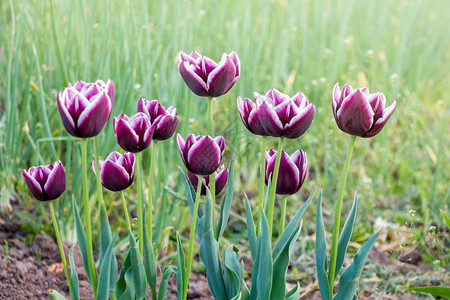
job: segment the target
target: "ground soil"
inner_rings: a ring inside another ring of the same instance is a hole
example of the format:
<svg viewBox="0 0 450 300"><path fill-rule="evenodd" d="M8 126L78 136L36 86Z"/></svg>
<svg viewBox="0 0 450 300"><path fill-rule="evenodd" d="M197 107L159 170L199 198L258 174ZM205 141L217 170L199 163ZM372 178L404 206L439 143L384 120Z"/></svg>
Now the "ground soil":
<svg viewBox="0 0 450 300"><path fill-rule="evenodd" d="M31 245L28 245L24 242L29 233L25 232L8 217L0 219L0 299L49 299L48 290L53 289L57 290L68 298L69 291L56 242L48 235L43 233L35 235ZM192 274L190 282L190 288L188 294L188 299L212 299L204 274ZM79 274L81 299L93 299L92 290L87 280L83 267L81 255L76 246L74 253L75 263ZM359 299L395 299L400 300L413 299L422 299L409 294L397 295L389 295L373 294L362 291L359 295ZM392 263L388 253L374 250L370 257L382 265L392 265ZM310 285L303 290L301 299L322 299L316 285L312 289ZM176 279L173 275L168 284L168 299L176 300ZM64 248L67 257L71 244L64 242ZM151 299L150 294L146 299Z"/></svg>

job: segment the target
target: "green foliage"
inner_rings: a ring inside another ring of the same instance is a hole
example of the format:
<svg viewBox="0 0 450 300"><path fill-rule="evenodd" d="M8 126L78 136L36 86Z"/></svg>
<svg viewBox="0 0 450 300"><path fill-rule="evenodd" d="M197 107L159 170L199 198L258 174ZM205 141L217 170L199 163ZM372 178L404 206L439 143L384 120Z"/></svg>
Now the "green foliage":
<svg viewBox="0 0 450 300"><path fill-rule="evenodd" d="M117 237L117 233L116 233L105 250L103 258L99 261L100 268L99 283L96 295L96 299L103 300L108 300L109 298L110 291L115 292L115 288L117 275L117 267L118 266L114 264L115 260L114 251L113 249L115 241ZM115 265L116 269L114 273L112 273L112 267ZM114 285L114 289L111 288L112 285Z"/></svg>
<svg viewBox="0 0 450 300"><path fill-rule="evenodd" d="M57 291L52 289L51 288L48 292L51 299L52 300L67 300L66 298Z"/></svg>
<svg viewBox="0 0 450 300"><path fill-rule="evenodd" d="M322 191L321 191L318 198L316 218L316 241L315 245L316 265L316 272L319 284L321 294L323 299L330 299L330 293L327 269L328 269L327 264L328 260L326 250L326 240L323 220L322 207Z"/></svg>
<svg viewBox="0 0 450 300"><path fill-rule="evenodd" d="M71 272L70 279L72 288L70 288L70 294L72 300L80 299L79 286L79 281L75 263L73 255L73 250L75 246L71 246L69 253L69 257Z"/></svg>
<svg viewBox="0 0 450 300"><path fill-rule="evenodd" d="M106 209L104 203L101 204L100 219L100 228L99 243L100 247L99 260L100 272L105 263L104 258L106 257L106 253L110 246L113 247L115 238L113 239L111 230L107 215ZM117 261L113 250L112 250L111 258L106 261L109 262L108 270L110 271L110 277L108 281L109 291L115 292L116 288L117 276L118 270Z"/></svg>
<svg viewBox="0 0 450 300"><path fill-rule="evenodd" d="M450 287L443 287L435 286L432 286L428 287L413 287L409 288L409 290L418 292L423 293L427 293L432 295L437 296L448 298L450 298Z"/></svg>

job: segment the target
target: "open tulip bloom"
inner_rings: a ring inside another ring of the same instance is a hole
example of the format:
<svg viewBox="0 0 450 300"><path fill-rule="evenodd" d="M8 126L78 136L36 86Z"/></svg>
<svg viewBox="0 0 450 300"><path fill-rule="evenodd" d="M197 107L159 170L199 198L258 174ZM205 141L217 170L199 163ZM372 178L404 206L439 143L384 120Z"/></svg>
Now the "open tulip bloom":
<svg viewBox="0 0 450 300"><path fill-rule="evenodd" d="M222 164L222 167L216 170L215 173L215 194L216 196L220 194L224 188L227 182L228 178L228 174L229 172L227 168L225 168ZM202 183L201 194L202 196L206 196L207 192L206 191L207 188L210 189L210 177L208 176L203 176L202 179ZM196 192L197 188L199 176L189 171L187 171L187 175L189 180L194 188Z"/></svg>
<svg viewBox="0 0 450 300"><path fill-rule="evenodd" d="M333 113L337 124L341 130L351 135L358 136L366 138L374 136L380 132L396 108L396 100L389 107L385 107L386 103L385 95L381 92L370 94L368 87L354 90L349 84L345 84L341 91L338 82L333 88L332 103Z"/></svg>
<svg viewBox="0 0 450 300"><path fill-rule="evenodd" d="M181 51L179 54L179 60L178 69L183 79L192 92L199 96L206 97L218 97L227 93L233 86L240 76L240 62L237 54L233 51L229 54L224 53L219 63L205 56L200 55L197 51L192 51L189 55Z"/></svg>
<svg viewBox="0 0 450 300"><path fill-rule="evenodd" d="M32 167L27 171L23 170L22 174L31 192L36 199L42 201L51 201L56 199L60 197L65 190L66 185L66 181L65 174L63 167L59 160L52 165Z"/></svg>
<svg viewBox="0 0 450 300"><path fill-rule="evenodd" d="M254 94L255 102L246 97L244 100L240 97L237 98L237 104L240 116L246 128L254 134L263 136L284 137L291 139L299 138L310 126L314 120L315 112L315 107L307 98L303 93L299 92L291 98L287 95L280 92L276 89L271 89L264 96L256 92Z"/></svg>
<svg viewBox="0 0 450 300"><path fill-rule="evenodd" d="M132 153L119 154L121 153L114 151L108 155L105 161L100 160L99 163L100 174L102 185L109 190L117 192L122 191L129 187L133 183L135 171L135 155ZM95 161L93 161L93 170L95 173Z"/></svg>
<svg viewBox="0 0 450 300"><path fill-rule="evenodd" d="M156 100L152 100L150 101L140 97L138 104L138 111L146 114L149 117L151 125L156 124L152 139L157 141L161 141L169 139L173 134L177 128L179 120L177 116L177 109L173 106L168 107L167 109L163 106Z"/></svg>
<svg viewBox="0 0 450 300"><path fill-rule="evenodd" d="M83 81L77 81L74 85L70 84L61 92L57 93L57 104L63 124L66 130L73 136L81 138L87 138L97 136L104 127L110 116L114 100L115 87L112 80L108 80L105 84L101 79L93 83L87 83Z"/></svg>
<svg viewBox="0 0 450 300"><path fill-rule="evenodd" d="M114 118L114 128L116 140L117 142L124 150L135 153L140 152L146 149L150 144L156 124L151 124L149 119L147 115L141 112L139 112L130 118L126 115L122 114Z"/></svg>

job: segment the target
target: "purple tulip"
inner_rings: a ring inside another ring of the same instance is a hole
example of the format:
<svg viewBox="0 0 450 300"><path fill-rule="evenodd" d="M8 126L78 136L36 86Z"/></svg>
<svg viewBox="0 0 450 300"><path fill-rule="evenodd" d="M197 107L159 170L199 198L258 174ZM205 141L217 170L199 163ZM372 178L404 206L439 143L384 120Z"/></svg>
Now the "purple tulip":
<svg viewBox="0 0 450 300"><path fill-rule="evenodd" d="M307 159L306 152L297 149L290 157L286 152L283 151L281 157L279 172L276 189L276 193L280 195L291 195L299 191L305 179L307 171ZM277 153L277 151L271 150L266 152L265 184L268 184L269 175L272 179Z"/></svg>
<svg viewBox="0 0 450 300"><path fill-rule="evenodd" d="M126 115L122 114L114 118L113 122L115 133L116 140L118 143L124 150L135 153L140 152L144 150L150 145L156 124L151 124L149 119L146 114L139 112L130 118Z"/></svg>
<svg viewBox="0 0 450 300"><path fill-rule="evenodd" d="M227 168L225 168L222 164L222 167L216 170L215 173L215 196L219 195L224 188L227 182L229 172ZM199 176L198 176L194 174L188 170L187 172L188 178L195 190L196 191L197 189ZM206 186L209 190L210 186L210 180L209 176L205 176L203 177L202 178L202 182L201 195L204 196L206 195Z"/></svg>
<svg viewBox="0 0 450 300"><path fill-rule="evenodd" d="M333 89L332 102L332 106L335 119L338 126L341 130L351 135L368 138L373 136L380 132L396 108L397 103L395 100L389 107L385 107L386 103L385 95L381 92L370 94L367 87L355 90L348 84L344 85L341 91L337 82Z"/></svg>
<svg viewBox="0 0 450 300"><path fill-rule="evenodd" d="M151 124L156 124L152 139L155 140L160 141L169 139L173 134L177 128L179 120L177 116L177 109L173 106L168 107L167 110L157 100L153 100L149 101L141 97L138 103L138 111L144 113L149 117Z"/></svg>
<svg viewBox="0 0 450 300"><path fill-rule="evenodd" d="M237 97L237 104L241 119L248 130L254 134L263 136L284 137L291 139L299 138L310 126L314 119L315 113L315 106L309 102L306 96L300 92L295 95L291 98L275 89L271 89L264 95L254 92L255 103L246 97L243 101L241 97Z"/></svg>
<svg viewBox="0 0 450 300"><path fill-rule="evenodd" d="M22 174L31 192L36 199L42 201L49 201L54 200L61 196L65 190L66 185L66 181L64 169L60 161L57 161L52 165L32 167L27 171L23 170Z"/></svg>
<svg viewBox="0 0 450 300"><path fill-rule="evenodd" d="M106 84L103 80L98 80L94 83L88 83L81 81L77 81L74 85L70 84L57 94L57 104L65 129L73 136L81 138L87 138L97 136L104 127L110 116L114 100L115 87L112 80L108 80Z"/></svg>
<svg viewBox="0 0 450 300"><path fill-rule="evenodd" d="M179 61L178 68L181 75L187 85L196 95L206 97L218 97L227 93L233 86L240 76L240 61L237 54L233 51L229 54L223 53L220 63L217 63L213 60L194 51L189 55L181 51L179 55Z"/></svg>
<svg viewBox="0 0 450 300"><path fill-rule="evenodd" d="M222 159L225 148L225 141L222 136L218 136L213 139L211 136L196 136L192 134L187 135L186 142L179 133L177 137L178 148L183 161L188 171L197 175L204 176L212 174L218 167Z"/></svg>
<svg viewBox="0 0 450 300"><path fill-rule="evenodd" d="M119 154L121 153L114 151L108 155L105 161L99 160L99 165L100 175L101 181L103 186L108 189L116 192L124 190L129 187L133 183L135 171L135 155L132 153ZM94 173L96 173L95 164L95 160L93 160L92 166Z"/></svg>

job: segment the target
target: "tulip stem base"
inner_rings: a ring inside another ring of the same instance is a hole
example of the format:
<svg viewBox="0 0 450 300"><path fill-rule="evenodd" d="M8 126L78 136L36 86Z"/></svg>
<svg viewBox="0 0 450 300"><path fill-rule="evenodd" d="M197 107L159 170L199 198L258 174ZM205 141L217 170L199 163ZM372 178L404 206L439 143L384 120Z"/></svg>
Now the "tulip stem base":
<svg viewBox="0 0 450 300"><path fill-rule="evenodd" d="M214 235L217 241L218 236L216 220L215 211L216 202L215 201L215 174L217 173L213 172L210 176L210 191L212 199L213 205L213 211L212 215L213 229ZM199 179L201 178L199 175Z"/></svg>
<svg viewBox="0 0 450 300"><path fill-rule="evenodd" d="M97 140L97 136L93 137L94 154L95 158L95 166L97 186L97 191L98 203L100 209L102 202L103 204L103 197L101 180L100 175L99 160L98 145Z"/></svg>
<svg viewBox="0 0 450 300"><path fill-rule="evenodd" d="M156 287L155 286L151 286L152 299L154 300L158 300L157 299Z"/></svg>
<svg viewBox="0 0 450 300"><path fill-rule="evenodd" d="M51 213L52 221L54 228L57 241L64 269L64 270L70 289L73 290L72 280L71 279L67 265L67 260L66 262L65 254L63 248L59 230L53 204L50 200L49 204Z"/></svg>
<svg viewBox="0 0 450 300"><path fill-rule="evenodd" d="M339 236L340 222L341 213L343 200L347 178L348 174L353 150L356 136L351 136L346 161L344 167L342 171L340 188L336 204L334 222L332 240L332 244L330 262L329 274L328 278L330 294L330 300L332 299L333 295L333 290L335 278L335 272L337 256L337 250Z"/></svg>
<svg viewBox="0 0 450 300"><path fill-rule="evenodd" d="M131 224L127 207L125 198L124 193L123 191L120 192L121 196L122 204L124 211L126 219L127 224L127 228L129 232L132 232Z"/></svg>
<svg viewBox="0 0 450 300"><path fill-rule="evenodd" d="M280 227L279 234L281 235L284 230L285 224L286 213L287 205L287 201L288 197L286 196L282 198L282 202L281 213Z"/></svg>
<svg viewBox="0 0 450 300"><path fill-rule="evenodd" d="M148 193L148 230L150 243L153 243L153 233L152 229L153 225L153 192L154 170L156 166L156 162L155 160L157 148L157 141L153 140L151 155L150 168L149 182Z"/></svg>
<svg viewBox="0 0 450 300"><path fill-rule="evenodd" d="M264 207L265 187L265 168L266 170L265 162L266 164L265 154L267 141L267 137L263 135L262 139L261 152L262 159L261 164L260 181L259 200L258 207L257 226L257 230L256 234L259 235L260 231L260 226L262 211Z"/></svg>
<svg viewBox="0 0 450 300"><path fill-rule="evenodd" d="M199 208L201 191L202 185L202 180L199 178L197 186L196 199L195 198L194 211L192 217L192 221L190 229L189 243L188 254L186 269L186 273L185 279L183 285L183 295L182 299L187 299L187 290L190 274L192 264L193 254L193 245L195 233L195 230L197 218Z"/></svg>
<svg viewBox="0 0 450 300"><path fill-rule="evenodd" d="M281 159L283 149L284 137L280 137L278 146L277 155L274 168L271 185L270 196L269 200L270 199L268 211L268 219L269 231L270 237L272 237L273 221L273 216L275 200L275 196L279 171L279 170Z"/></svg>
<svg viewBox="0 0 450 300"><path fill-rule="evenodd" d="M82 171L83 187L84 209L87 244L89 272L90 272L94 294L97 292L97 273L94 260L93 253L92 237L91 224L91 217L89 201L89 195L87 179L87 139L82 139Z"/></svg>
<svg viewBox="0 0 450 300"><path fill-rule="evenodd" d="M138 205L138 223L139 245L139 251L142 256L143 252L143 213L142 192L142 184L140 170L140 157L139 153L135 153L136 161L136 171L137 183Z"/></svg>

